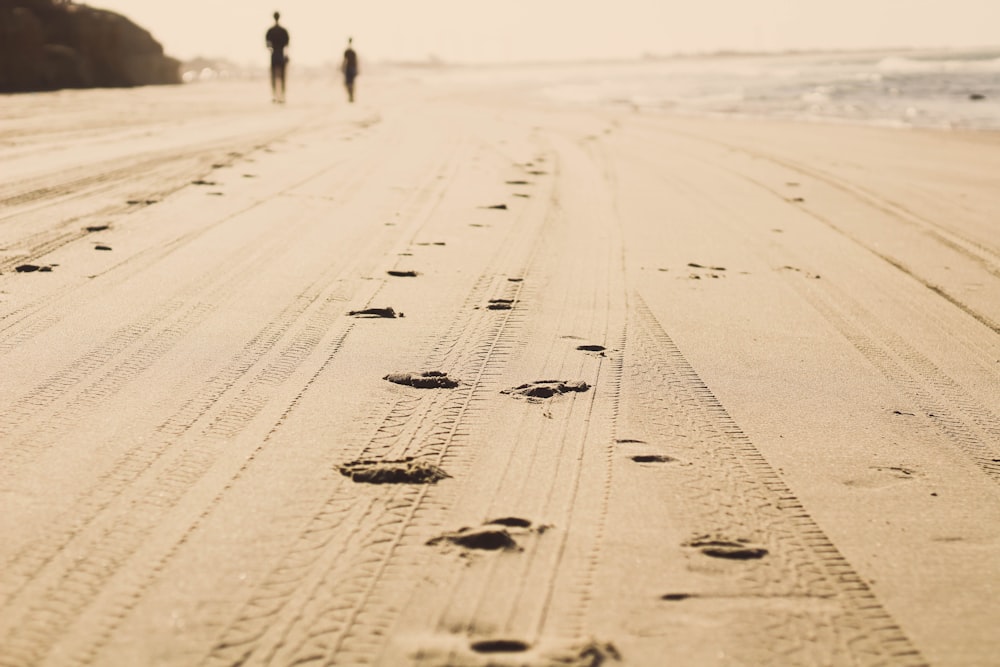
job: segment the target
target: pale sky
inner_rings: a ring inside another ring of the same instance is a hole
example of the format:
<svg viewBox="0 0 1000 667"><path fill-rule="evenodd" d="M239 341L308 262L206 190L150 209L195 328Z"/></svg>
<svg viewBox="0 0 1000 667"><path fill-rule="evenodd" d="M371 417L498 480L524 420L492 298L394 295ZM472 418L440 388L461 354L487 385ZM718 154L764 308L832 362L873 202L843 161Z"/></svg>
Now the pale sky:
<svg viewBox="0 0 1000 667"><path fill-rule="evenodd" d="M388 59L424 59L431 53L445 60L467 62L637 57L644 52L663 54L724 49L777 50L806 48L931 47L991 46L1000 44L1000 0L675 0L336 0L93 0L87 4L120 12L153 33L170 55L184 59L196 56L226 57L240 63L267 62L263 36L277 8L291 36L290 56L294 63L315 64L339 60L348 35L353 35L359 54L370 61Z"/></svg>

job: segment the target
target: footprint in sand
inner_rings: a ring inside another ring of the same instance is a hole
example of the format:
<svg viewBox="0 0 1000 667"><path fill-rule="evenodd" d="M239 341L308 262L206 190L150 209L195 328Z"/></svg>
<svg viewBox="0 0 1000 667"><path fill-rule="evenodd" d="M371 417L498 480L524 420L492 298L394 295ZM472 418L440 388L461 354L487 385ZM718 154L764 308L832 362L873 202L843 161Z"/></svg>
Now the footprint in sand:
<svg viewBox="0 0 1000 667"><path fill-rule="evenodd" d="M728 270L724 267L718 266L707 266L697 263L691 262L687 264L688 267L702 269L706 269L714 271L724 271Z"/></svg>
<svg viewBox="0 0 1000 667"><path fill-rule="evenodd" d="M541 654L531 660L514 656L536 650L530 643L517 639L501 637L472 641L469 646L470 650L476 654L496 656L502 662L496 663L491 661L487 664L518 665L534 664L557 665L568 667L592 667L605 666L623 661L622 654L613 643L594 640L579 642L559 642L562 646L547 641L541 649ZM503 654L514 654L504 659ZM483 664L477 661L470 664ZM448 664L463 664L449 662Z"/></svg>
<svg viewBox="0 0 1000 667"><path fill-rule="evenodd" d="M762 558L768 554L767 549L752 544L749 540L743 539L732 540L716 536L704 535L685 542L683 546L698 549L702 554L715 558L733 560L756 560Z"/></svg>
<svg viewBox="0 0 1000 667"><path fill-rule="evenodd" d="M803 274L806 278L811 279L820 279L820 275L811 273L789 265L787 265L780 268L779 270L786 271L790 271L799 273Z"/></svg>
<svg viewBox="0 0 1000 667"><path fill-rule="evenodd" d="M111 225L94 225L92 226L88 226L83 229L89 233L94 233L104 231L109 229Z"/></svg>
<svg viewBox="0 0 1000 667"><path fill-rule="evenodd" d="M51 272L54 265L43 265L23 264L15 267L15 271L19 273L46 272Z"/></svg>
<svg viewBox="0 0 1000 667"><path fill-rule="evenodd" d="M388 270L387 273L388 275L396 277L416 277L418 274L415 270Z"/></svg>
<svg viewBox="0 0 1000 667"><path fill-rule="evenodd" d="M371 308L360 310L349 311L348 315L353 317L364 318L385 318L389 319L394 318L401 318L405 315L401 312L396 312L392 307L387 307L385 308Z"/></svg>
<svg viewBox="0 0 1000 667"><path fill-rule="evenodd" d="M587 352L599 353L599 356L605 356L604 354L606 350L604 346L593 344L584 344L576 347L577 350Z"/></svg>
<svg viewBox="0 0 1000 667"><path fill-rule="evenodd" d="M501 393L517 397L532 399L546 399L572 392L584 392L591 388L585 381L564 381L546 380L523 384L513 388L502 390Z"/></svg>
<svg viewBox="0 0 1000 667"><path fill-rule="evenodd" d="M486 306L488 310L511 310L515 301L514 299L500 298L498 299L491 299Z"/></svg>
<svg viewBox="0 0 1000 667"><path fill-rule="evenodd" d="M483 206L479 208L490 210L507 210L508 208L506 204L497 204L495 205Z"/></svg>
<svg viewBox="0 0 1000 667"><path fill-rule="evenodd" d="M524 641L513 639L490 639L477 641L470 643L470 649L477 653L484 654L507 653L516 653L525 652L530 649L530 645Z"/></svg>
<svg viewBox="0 0 1000 667"><path fill-rule="evenodd" d="M449 544L459 546L466 549L490 551L513 551L521 549L507 530L501 527L491 527L485 526L477 528L464 528L452 533L447 533L427 541L426 545L433 546L443 544Z"/></svg>
<svg viewBox="0 0 1000 667"><path fill-rule="evenodd" d="M337 470L343 475L358 483L379 484L434 484L451 476L440 468L427 462L415 460L411 457L399 460L358 460L338 466Z"/></svg>
<svg viewBox="0 0 1000 667"><path fill-rule="evenodd" d="M458 386L459 382L449 377L445 373L438 371L426 371L417 373L391 373L383 377L383 379L393 383L409 386L422 389L445 388L454 388Z"/></svg>
<svg viewBox="0 0 1000 667"><path fill-rule="evenodd" d="M918 479L923 476L917 469L904 466L873 466L863 473L843 482L846 486L855 488L874 489L882 488Z"/></svg>
<svg viewBox="0 0 1000 667"><path fill-rule="evenodd" d="M517 517L505 517L486 522L481 526L473 528L465 527L453 532L448 532L429 540L425 543L430 546L441 545L454 545L470 550L497 551L518 551L522 550L515 538L542 534L550 527L545 525L535 526L531 521Z"/></svg>
<svg viewBox="0 0 1000 667"><path fill-rule="evenodd" d="M113 249L109 246L105 245L99 245L94 245L94 249L100 251L110 251Z"/></svg>
<svg viewBox="0 0 1000 667"><path fill-rule="evenodd" d="M207 186L213 186L217 185L217 182L202 179L198 179L191 182L192 185Z"/></svg>
<svg viewBox="0 0 1000 667"><path fill-rule="evenodd" d="M725 267L717 266L708 266L693 262L689 262L686 267L703 270L705 272L703 273L692 272L686 277L691 280L700 280L705 277L715 279L724 278L723 272L727 270Z"/></svg>
<svg viewBox="0 0 1000 667"><path fill-rule="evenodd" d="M531 182L526 180L509 180L505 183L509 185L513 185L524 186L531 185Z"/></svg>
<svg viewBox="0 0 1000 667"><path fill-rule="evenodd" d="M630 457L633 462L644 464L654 464L671 463L679 461L677 459L666 455L652 454L644 454L640 455L635 455Z"/></svg>

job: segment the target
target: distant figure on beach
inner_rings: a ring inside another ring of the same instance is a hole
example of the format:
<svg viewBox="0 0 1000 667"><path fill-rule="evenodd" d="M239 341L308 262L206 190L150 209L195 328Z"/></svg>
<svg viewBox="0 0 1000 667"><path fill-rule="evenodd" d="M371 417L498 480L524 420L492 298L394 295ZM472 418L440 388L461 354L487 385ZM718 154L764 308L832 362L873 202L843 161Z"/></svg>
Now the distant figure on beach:
<svg viewBox="0 0 1000 667"><path fill-rule="evenodd" d="M271 52L271 75L272 101L278 103L285 103L285 81L286 67L288 60L285 51L289 44L290 39L287 30L279 24L280 13L275 11L273 15L275 23L266 33L266 44Z"/></svg>
<svg viewBox="0 0 1000 667"><path fill-rule="evenodd" d="M357 56L352 46L353 38L349 38L348 42L348 46L345 51L341 68L344 76L345 84L349 98L349 102L354 103L354 83L359 71L358 66Z"/></svg>

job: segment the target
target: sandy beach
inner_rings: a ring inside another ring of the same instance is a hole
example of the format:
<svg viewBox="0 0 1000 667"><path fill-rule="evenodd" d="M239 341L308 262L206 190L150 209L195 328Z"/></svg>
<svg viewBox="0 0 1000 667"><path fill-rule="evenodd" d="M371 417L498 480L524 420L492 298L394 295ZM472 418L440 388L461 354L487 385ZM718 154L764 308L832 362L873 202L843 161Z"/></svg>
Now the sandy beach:
<svg viewBox="0 0 1000 667"><path fill-rule="evenodd" d="M270 105L263 81L5 97L0 147L0 658L2 667L334 665L508 666L687 665L988 665L1000 657L1000 198L1000 134L881 129L844 125L694 118L557 104L519 94L517 86L431 85L400 75L362 82L355 106L333 82L291 83L288 105Z"/></svg>

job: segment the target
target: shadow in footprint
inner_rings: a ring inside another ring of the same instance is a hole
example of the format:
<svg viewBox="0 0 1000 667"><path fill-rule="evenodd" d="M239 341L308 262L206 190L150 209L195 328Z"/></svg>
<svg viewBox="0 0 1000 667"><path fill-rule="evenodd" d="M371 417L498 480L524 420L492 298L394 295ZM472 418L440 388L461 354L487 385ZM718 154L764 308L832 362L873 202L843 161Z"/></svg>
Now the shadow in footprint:
<svg viewBox="0 0 1000 667"><path fill-rule="evenodd" d="M54 265L43 265L23 264L15 267L15 271L19 273L46 272L51 272Z"/></svg>
<svg viewBox="0 0 1000 667"><path fill-rule="evenodd" d="M476 641L470 644L470 649L475 652L483 654L506 653L518 653L530 650L530 645L524 641L512 639L490 639Z"/></svg>
<svg viewBox="0 0 1000 667"><path fill-rule="evenodd" d="M415 277L419 274L413 270L388 270L387 274L394 277Z"/></svg>
<svg viewBox="0 0 1000 667"><path fill-rule="evenodd" d="M492 551L507 551L520 549L517 543L507 530L501 527L484 526L477 528L464 528L453 533L449 533L427 540L427 545L453 544L466 549Z"/></svg>
<svg viewBox="0 0 1000 667"><path fill-rule="evenodd" d="M537 381L520 385L516 387L500 391L504 394L532 399L546 399L572 392L586 392L590 387L585 381L562 381L548 380L546 381Z"/></svg>
<svg viewBox="0 0 1000 667"><path fill-rule="evenodd" d="M607 349L603 346L599 345L586 344L584 345L580 345L575 348L579 351L592 352L602 353Z"/></svg>
<svg viewBox="0 0 1000 667"><path fill-rule="evenodd" d="M109 246L103 245L96 245L95 244L94 249L100 251L110 251L113 249Z"/></svg>
<svg viewBox="0 0 1000 667"><path fill-rule="evenodd" d="M459 382L447 376L444 372L436 371L427 371L418 373L391 373L383 377L383 379L393 383L409 386L422 389L445 388L454 388L458 386Z"/></svg>
<svg viewBox="0 0 1000 667"><path fill-rule="evenodd" d="M217 182L202 179L198 179L191 182L192 185L207 186L213 186L217 185Z"/></svg>
<svg viewBox="0 0 1000 667"><path fill-rule="evenodd" d="M401 318L405 315L401 312L397 313L394 309L390 307L384 308L370 308L362 310L349 311L348 315L353 317L364 318L389 318Z"/></svg>
<svg viewBox="0 0 1000 667"><path fill-rule="evenodd" d="M503 517L486 522L490 525L499 525L517 528L529 528L532 526L532 522L526 519L515 517Z"/></svg>
<svg viewBox="0 0 1000 667"><path fill-rule="evenodd" d="M643 455L637 455L630 457L633 462L640 463L670 463L678 461L674 458L666 455L650 454Z"/></svg>
<svg viewBox="0 0 1000 667"><path fill-rule="evenodd" d="M379 484L434 484L451 476L440 468L427 462L407 458L399 460L358 460L338 466L338 471L343 475L358 483Z"/></svg>
<svg viewBox="0 0 1000 667"><path fill-rule="evenodd" d="M707 266L692 262L687 264L687 266L692 268L707 269L715 271L726 271L726 267L716 266Z"/></svg>
<svg viewBox="0 0 1000 667"><path fill-rule="evenodd" d="M666 601L682 601L696 597L695 595L686 593L669 593L661 596L660 595L660 599Z"/></svg>
<svg viewBox="0 0 1000 667"><path fill-rule="evenodd" d="M507 210L508 208L506 204L497 204L495 205L483 206L479 208L490 210Z"/></svg>
<svg viewBox="0 0 1000 667"><path fill-rule="evenodd" d="M799 273L803 274L806 278L811 279L820 279L821 276L817 274L812 274L812 273L790 265L786 265L778 269L784 271L790 271Z"/></svg>
<svg viewBox="0 0 1000 667"><path fill-rule="evenodd" d="M684 546L698 549L703 554L715 558L733 560L754 560L762 558L768 554L768 550L762 547L754 546L749 540L741 539L732 540L707 535L697 537L685 543Z"/></svg>
<svg viewBox="0 0 1000 667"><path fill-rule="evenodd" d="M94 225L85 227L84 230L89 233L94 233L104 231L109 229L111 225Z"/></svg>

